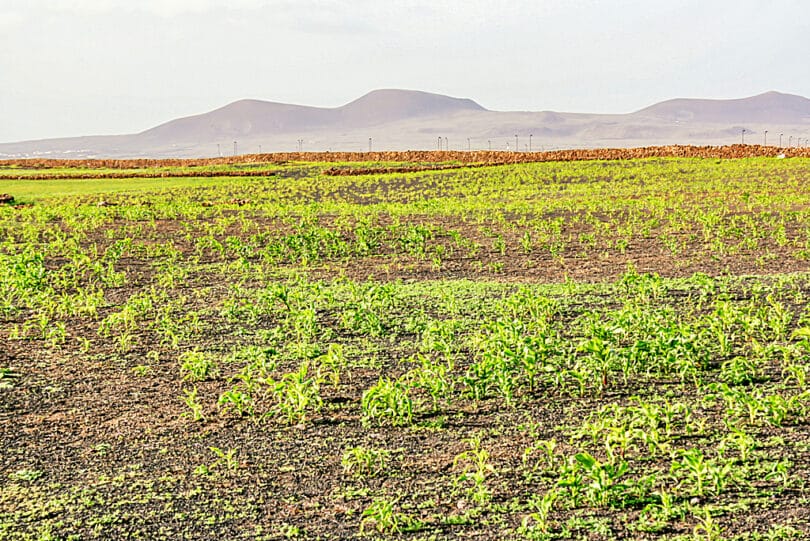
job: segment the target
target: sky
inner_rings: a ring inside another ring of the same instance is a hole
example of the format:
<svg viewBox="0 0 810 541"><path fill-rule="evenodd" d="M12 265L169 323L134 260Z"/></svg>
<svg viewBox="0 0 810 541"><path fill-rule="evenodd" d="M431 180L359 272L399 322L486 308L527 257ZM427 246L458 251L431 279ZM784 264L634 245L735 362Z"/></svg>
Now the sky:
<svg viewBox="0 0 810 541"><path fill-rule="evenodd" d="M329 107L341 106L376 88L405 88L470 98L489 109L602 113L625 113L674 97L739 98L774 90L810 97L810 3L806 0L485 0L332 1L323 0L0 0L0 142L70 136L136 133L177 117L205 112L244 98Z"/></svg>

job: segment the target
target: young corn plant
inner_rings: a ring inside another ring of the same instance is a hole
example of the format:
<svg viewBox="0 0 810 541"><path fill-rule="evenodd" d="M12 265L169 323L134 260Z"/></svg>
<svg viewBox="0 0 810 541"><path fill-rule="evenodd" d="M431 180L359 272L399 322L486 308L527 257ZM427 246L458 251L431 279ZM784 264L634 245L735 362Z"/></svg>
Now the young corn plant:
<svg viewBox="0 0 810 541"><path fill-rule="evenodd" d="M730 432L726 435L718 448L718 452L723 451L727 448L736 448L741 462L747 461L750 455L757 447L757 440L752 436L746 432L744 428L725 422Z"/></svg>
<svg viewBox="0 0 810 541"><path fill-rule="evenodd" d="M322 378L319 372L311 373L310 363L306 361L300 364L298 371L286 374L278 381L268 381L271 391L276 403L271 409L269 414L281 416L289 424L301 424L305 422L308 415L319 412L324 404L320 395L320 386L322 382Z"/></svg>
<svg viewBox="0 0 810 541"><path fill-rule="evenodd" d="M762 400L763 408L763 413L767 421L772 425L780 428L786 421L805 418L808 410L807 403L810 398L810 392L806 391L800 395L784 396L779 393L764 396Z"/></svg>
<svg viewBox="0 0 810 541"><path fill-rule="evenodd" d="M628 463L622 460L612 463L601 463L585 451L574 456L577 466L581 472L584 486L583 490L586 501L597 507L606 507L610 505L618 505L622 502L628 486L620 481L628 473L629 469Z"/></svg>
<svg viewBox="0 0 810 541"><path fill-rule="evenodd" d="M371 526L379 534L397 534L406 531L418 531L422 526L420 521L409 515L395 511L396 500L381 498L377 498L363 511L360 526L360 531L361 535L366 533L368 527Z"/></svg>
<svg viewBox="0 0 810 541"><path fill-rule="evenodd" d="M502 397L507 405L512 405L514 392L517 387L516 372L506 359L499 354L485 354L469 367L461 379L465 389L466 394L475 400L481 400L496 392Z"/></svg>
<svg viewBox="0 0 810 541"><path fill-rule="evenodd" d="M523 518L519 527L517 533L528 539L544 539L549 537L553 525L549 517L559 497L559 492L557 488L552 488L545 493L541 498L534 497L529 502L529 506L535 510Z"/></svg>
<svg viewBox="0 0 810 541"><path fill-rule="evenodd" d="M531 254L534 248L534 244L530 230L526 230L520 240L522 250L524 254Z"/></svg>
<svg viewBox="0 0 810 541"><path fill-rule="evenodd" d="M449 354L457 351L458 334L461 324L456 320L443 321L439 320L430 320L422 331L420 349L425 353L436 352L438 353ZM454 299L447 301L452 304ZM456 310L458 308L450 308Z"/></svg>
<svg viewBox="0 0 810 541"><path fill-rule="evenodd" d="M687 487L694 496L704 496L708 490L716 495L721 494L729 484L741 482L741 475L734 459L725 459L719 456L713 459L706 459L702 451L698 449L681 450L681 461L672 463L670 473L679 483L679 487Z"/></svg>
<svg viewBox="0 0 810 541"><path fill-rule="evenodd" d="M555 453L558 443L554 438L549 440L540 440L536 441L525 449L522 456L522 463L524 467L531 466L530 475L534 473L537 469L542 468L542 471L549 471L554 468L556 459L558 455ZM540 459L535 456L540 454Z"/></svg>
<svg viewBox="0 0 810 541"><path fill-rule="evenodd" d="M223 466L229 471L233 471L239 468L239 461L237 457L238 448L231 448L224 450L213 446L208 448L217 458L208 468L210 470L214 470L222 466Z"/></svg>
<svg viewBox="0 0 810 541"><path fill-rule="evenodd" d="M476 362L469 367L462 380L465 385L467 393L475 399L481 399L492 393L499 395L508 406L513 406L516 392L523 388L533 391L539 374L544 373L551 368L546 363L550 348L548 337L508 313L496 321L486 325L480 338L480 355Z"/></svg>
<svg viewBox="0 0 810 541"><path fill-rule="evenodd" d="M580 347L582 351L589 354L586 358L583 364L584 370L592 374L590 378L600 393L603 393L609 385L609 375L613 368L617 362L617 355L614 348L605 340L597 336L594 336Z"/></svg>
<svg viewBox="0 0 810 541"><path fill-rule="evenodd" d="M804 391L810 378L810 368L802 362L791 360L786 360L782 372L783 384L788 385L794 384L799 390Z"/></svg>
<svg viewBox="0 0 810 541"><path fill-rule="evenodd" d="M663 488L659 489L650 493L655 502L645 506L639 516L637 524L638 529L645 532L658 533L670 526L670 521L675 518L680 519L684 518L688 504L679 505L672 493Z"/></svg>
<svg viewBox="0 0 810 541"><path fill-rule="evenodd" d="M456 487L467 486L466 495L479 506L491 501L492 493L486 482L490 475L494 475L496 471L489 461L490 453L481 447L480 436L476 435L468 440L470 449L459 454L454 458L453 467L457 468L460 463L462 470L455 481Z"/></svg>
<svg viewBox="0 0 810 541"><path fill-rule="evenodd" d="M340 377L341 371L346 365L346 360L343 345L334 343L329 345L326 353L317 359L321 367L326 369L323 374L330 382L335 389L340 383Z"/></svg>
<svg viewBox="0 0 810 541"><path fill-rule="evenodd" d="M585 485L582 471L574 457L569 457L562 462L558 470L558 476L556 486L561 489L559 495L570 498L571 507L578 507L581 502Z"/></svg>
<svg viewBox="0 0 810 541"><path fill-rule="evenodd" d="M181 353L178 358L180 365L180 370L183 380L196 382L211 379L217 376L219 372L217 365L212 357L207 353L194 350Z"/></svg>
<svg viewBox="0 0 810 541"><path fill-rule="evenodd" d="M736 356L731 359L724 362L721 366L720 379L731 385L743 385L753 383L759 379L762 370L761 365L758 359L752 357L740 356Z"/></svg>
<svg viewBox="0 0 810 541"><path fill-rule="evenodd" d="M692 494L699 496L703 496L710 478L710 466L699 449L689 449L691 450L681 452L681 461L672 463L670 473L675 475L676 479L680 479L679 488L683 485L688 485L691 489Z"/></svg>
<svg viewBox="0 0 810 541"><path fill-rule="evenodd" d="M438 411L441 404L449 400L455 389L455 382L452 376L454 365L451 359L445 363L437 362L426 356L418 353L412 360L420 365L408 373L406 377L414 388L419 388L423 389L431 396L432 402L432 411Z"/></svg>
<svg viewBox="0 0 810 541"><path fill-rule="evenodd" d="M698 521L696 525L693 529L693 539L696 541L719 541L723 539L721 527L714 519L709 508L703 508L703 513L701 516L695 515Z"/></svg>
<svg viewBox="0 0 810 541"><path fill-rule="evenodd" d="M358 477L373 477L383 472L386 468L391 455L390 451L383 449L378 449L361 446L356 446L347 449L342 456L341 463L346 474L352 475Z"/></svg>
<svg viewBox="0 0 810 541"><path fill-rule="evenodd" d="M182 416L191 418L192 421L196 422L201 421L205 421L205 417L203 411L203 407L198 400L198 392L196 387L190 390L186 389L183 390L184 394L181 398L184 404L188 407L189 411L184 412Z"/></svg>
<svg viewBox="0 0 810 541"><path fill-rule="evenodd" d="M394 285L388 284L382 285L369 282L364 284L349 283L350 298L345 302L341 317L344 328L351 331L370 336L382 336L389 326L387 315L397 302Z"/></svg>
<svg viewBox="0 0 810 541"><path fill-rule="evenodd" d="M253 415L253 400L251 396L235 387L222 393L218 400L218 404L221 414L225 414L229 412L233 412L238 416Z"/></svg>
<svg viewBox="0 0 810 541"><path fill-rule="evenodd" d="M382 376L376 384L364 392L361 399L362 421L365 426L370 426L373 421L380 424L387 420L394 426L406 426L412 423L414 404L409 394L409 387L404 378L393 380Z"/></svg>

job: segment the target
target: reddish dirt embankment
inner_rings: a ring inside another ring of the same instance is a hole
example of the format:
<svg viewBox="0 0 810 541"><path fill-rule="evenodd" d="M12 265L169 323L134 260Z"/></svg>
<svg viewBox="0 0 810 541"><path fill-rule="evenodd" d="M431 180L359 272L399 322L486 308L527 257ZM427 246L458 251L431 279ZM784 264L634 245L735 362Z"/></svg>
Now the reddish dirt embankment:
<svg viewBox="0 0 810 541"><path fill-rule="evenodd" d="M673 145L632 148L565 150L537 152L474 151L470 152L456 151L445 152L433 151L352 152L348 153L334 152L277 153L243 155L230 157L197 159L135 159L131 160L105 159L54 160L38 159L1 160L0 167L18 166L29 168L52 168L57 167L129 169L163 167L186 167L258 163L282 163L292 161L319 162L453 162L483 164L500 164L557 161L602 160L621 160L660 157L691 157L725 159L756 157L774 157L782 153L787 157L810 157L810 148L784 148L756 145L706 146L690 146ZM247 177L254 172L244 172ZM192 176L201 176L196 172Z"/></svg>

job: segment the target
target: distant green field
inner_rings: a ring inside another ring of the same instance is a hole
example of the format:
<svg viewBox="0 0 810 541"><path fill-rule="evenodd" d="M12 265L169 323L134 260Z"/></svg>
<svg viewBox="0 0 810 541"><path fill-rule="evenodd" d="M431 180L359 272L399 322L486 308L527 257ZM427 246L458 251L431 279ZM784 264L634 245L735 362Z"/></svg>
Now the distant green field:
<svg viewBox="0 0 810 541"><path fill-rule="evenodd" d="M31 178L8 179L0 179L0 193L10 193L20 202L29 202L55 197L125 192L129 193L158 191L187 188L221 186L241 182L249 182L252 177L202 177L159 178L91 179L51 179L43 180ZM208 173L215 171L239 171L260 169L277 171L318 168L323 169L342 165L329 162L324 163L300 163L280 165L270 163L260 164L225 165L200 167L170 167L135 169L111 169L107 168L91 169L72 168L28 169L20 167L6 168L0 167L0 175L10 175L22 177L31 177L44 174L56 176L61 175L69 175L78 176L90 173L102 175L125 174L151 174L165 172L187 173L197 171ZM354 167L393 167L413 164L398 162L359 162L344 165Z"/></svg>
<svg viewBox="0 0 810 541"><path fill-rule="evenodd" d="M0 192L12 194L19 202L39 201L44 199L67 196L120 193L129 193L134 194L176 189L225 186L239 181L239 178L207 178L200 178L98 179L46 180L14 180L0 181Z"/></svg>

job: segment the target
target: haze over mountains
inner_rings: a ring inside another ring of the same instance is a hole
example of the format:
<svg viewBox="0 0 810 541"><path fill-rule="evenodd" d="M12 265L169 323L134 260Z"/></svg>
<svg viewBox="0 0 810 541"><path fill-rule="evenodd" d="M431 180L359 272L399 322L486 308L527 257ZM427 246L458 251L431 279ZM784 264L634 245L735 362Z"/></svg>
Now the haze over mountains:
<svg viewBox="0 0 810 541"><path fill-rule="evenodd" d="M771 92L747 98L729 100L673 99L628 114L591 114L552 112L507 112L491 111L470 100L417 91L391 89L374 91L341 107L323 108L255 100L241 100L207 113L169 121L139 134L66 138L0 144L0 158L19 157L189 157L225 155L248 153L303 150L308 151L368 151L370 138L373 150L439 149L440 141L443 149L460 150L472 149L515 150L515 134L519 151L531 150L594 147L624 147L672 144L719 145L740 142L745 129L745 142L763 144L767 130L767 144L778 144L780 133L785 146L810 139L810 99L794 95Z"/></svg>

